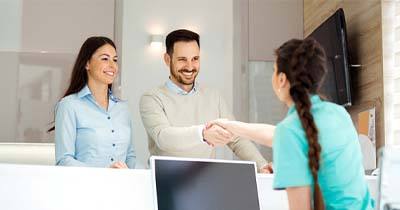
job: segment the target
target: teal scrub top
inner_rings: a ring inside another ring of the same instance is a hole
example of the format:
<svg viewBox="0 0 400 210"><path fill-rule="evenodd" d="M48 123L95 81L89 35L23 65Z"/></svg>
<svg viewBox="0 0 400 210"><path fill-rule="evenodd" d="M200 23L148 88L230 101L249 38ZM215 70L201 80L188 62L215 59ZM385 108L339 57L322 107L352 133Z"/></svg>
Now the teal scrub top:
<svg viewBox="0 0 400 210"><path fill-rule="evenodd" d="M318 174L318 180L327 210L334 209L352 209L362 210L374 208L374 201L371 197L365 177L362 162L362 156L357 133L349 115L343 107L326 101L322 101L318 95L314 95L310 97L312 105L311 110L316 126L319 132L319 136L318 140L322 148L320 162L320 168ZM274 136L273 147L274 173L274 189L283 189L290 187L308 186L312 187L313 183L313 179L308 162L308 144L305 133L294 105L289 108L286 118L277 125Z"/></svg>

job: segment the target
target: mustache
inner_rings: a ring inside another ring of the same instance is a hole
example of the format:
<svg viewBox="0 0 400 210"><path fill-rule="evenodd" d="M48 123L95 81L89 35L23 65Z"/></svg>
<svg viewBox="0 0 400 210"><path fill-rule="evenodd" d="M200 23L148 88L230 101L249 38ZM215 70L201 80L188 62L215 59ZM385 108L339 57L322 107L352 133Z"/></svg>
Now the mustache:
<svg viewBox="0 0 400 210"><path fill-rule="evenodd" d="M177 72L183 73L181 72L190 73L194 72L194 73L198 71L197 69L187 70L189 69L182 69Z"/></svg>

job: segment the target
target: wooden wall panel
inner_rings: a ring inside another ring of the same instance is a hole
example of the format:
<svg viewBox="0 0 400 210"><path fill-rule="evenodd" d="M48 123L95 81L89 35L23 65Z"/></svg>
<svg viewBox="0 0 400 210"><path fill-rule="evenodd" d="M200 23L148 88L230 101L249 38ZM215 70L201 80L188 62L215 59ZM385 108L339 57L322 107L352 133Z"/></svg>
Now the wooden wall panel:
<svg viewBox="0 0 400 210"><path fill-rule="evenodd" d="M382 31L382 15L381 0L304 0L304 35L307 36L340 7L344 9L346 19L348 40L352 64L360 64L363 66L358 69L351 69L353 106L347 109L355 120L353 121L357 127L357 117L358 113L367 109L374 107L376 108L376 132L377 148L384 146L384 112L383 99L384 93L383 84Z"/></svg>

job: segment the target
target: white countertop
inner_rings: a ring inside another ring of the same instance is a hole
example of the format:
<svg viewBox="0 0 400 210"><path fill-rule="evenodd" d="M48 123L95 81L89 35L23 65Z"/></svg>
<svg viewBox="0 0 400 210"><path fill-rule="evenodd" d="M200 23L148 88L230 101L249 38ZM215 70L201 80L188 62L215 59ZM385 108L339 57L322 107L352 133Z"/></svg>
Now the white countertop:
<svg viewBox="0 0 400 210"><path fill-rule="evenodd" d="M150 170L139 169L129 170L121 170L98 168L84 168L68 167L46 166L0 164L0 204L2 210L72 210L89 210L87 209L106 210L112 209L121 210L132 210L136 209L145 210L150 210L154 209L153 193ZM288 209L287 199L285 191L276 191L272 189L273 175L257 174L257 180L260 204L262 210L273 209L273 210ZM372 177L368 176L367 178L372 195L376 198L376 177Z"/></svg>

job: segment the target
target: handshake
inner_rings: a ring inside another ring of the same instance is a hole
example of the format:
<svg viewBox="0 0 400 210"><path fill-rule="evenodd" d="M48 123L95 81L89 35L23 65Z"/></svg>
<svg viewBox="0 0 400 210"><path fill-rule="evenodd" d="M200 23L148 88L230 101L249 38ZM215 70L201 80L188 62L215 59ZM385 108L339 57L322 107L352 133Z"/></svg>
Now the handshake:
<svg viewBox="0 0 400 210"><path fill-rule="evenodd" d="M213 147L219 146L223 146L234 140L237 136L241 136L249 139L255 141L255 139L259 139L258 143L261 143L267 146L272 146L272 137L274 132L275 126L264 124L252 124L244 123L237 121L231 121L224 119L219 119L206 123L202 131L204 141L209 145ZM260 173L273 173L272 163L268 163L259 169Z"/></svg>
<svg viewBox="0 0 400 210"><path fill-rule="evenodd" d="M222 146L223 146L233 141L236 137L233 133L228 130L221 125L219 121L223 121L221 120L215 120L217 121L212 121L207 123L204 127L202 131L203 139L207 144L213 147Z"/></svg>

